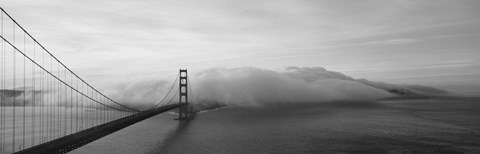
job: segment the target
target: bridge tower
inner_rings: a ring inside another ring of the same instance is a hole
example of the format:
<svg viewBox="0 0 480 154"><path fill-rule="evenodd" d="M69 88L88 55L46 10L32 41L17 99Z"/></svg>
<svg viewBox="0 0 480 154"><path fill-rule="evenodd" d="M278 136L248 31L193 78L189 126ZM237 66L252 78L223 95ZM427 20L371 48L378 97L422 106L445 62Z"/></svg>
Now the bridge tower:
<svg viewBox="0 0 480 154"><path fill-rule="evenodd" d="M193 112L192 108L189 104L188 99L188 76L187 69L180 69L179 79L179 102L181 105L179 108L179 116L178 120L188 120L192 118L193 116Z"/></svg>

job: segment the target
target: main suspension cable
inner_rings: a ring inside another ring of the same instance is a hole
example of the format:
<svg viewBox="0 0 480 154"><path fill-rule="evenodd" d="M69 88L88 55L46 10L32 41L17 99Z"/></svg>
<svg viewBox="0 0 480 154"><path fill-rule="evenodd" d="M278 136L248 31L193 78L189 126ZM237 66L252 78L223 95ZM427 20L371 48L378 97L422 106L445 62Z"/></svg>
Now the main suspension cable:
<svg viewBox="0 0 480 154"><path fill-rule="evenodd" d="M165 106L170 104L175 97L176 96L177 96L179 89L177 89L175 93L172 98L171 98L167 104L165 104Z"/></svg>
<svg viewBox="0 0 480 154"><path fill-rule="evenodd" d="M178 78L180 74L179 72L176 77L171 87L168 92L163 98L163 99L152 107L149 109L151 109L155 108L159 105L166 99L173 89L176 84L178 80Z"/></svg>
<svg viewBox="0 0 480 154"><path fill-rule="evenodd" d="M118 109L114 107L107 105L96 100L91 97L90 97L85 94L74 88L70 85L66 83L66 82L62 80L58 77L54 75L54 74L47 70L32 59L23 52L20 50L10 42L2 36L0 36L3 40L13 48L24 56L36 65L46 72L54 78L58 80L60 82L77 92L81 94L95 102L104 106L120 111L124 111L125 110ZM140 112L137 110L131 109L137 112ZM95 91L96 90L91 87L90 88ZM99 94L101 95L100 92Z"/></svg>
<svg viewBox="0 0 480 154"><path fill-rule="evenodd" d="M41 44L29 33L15 20L1 7L0 6L0 10L11 19L14 24L16 25L26 34L37 44L46 52L52 57L60 64L76 77L89 87L93 89L94 91L98 93L102 96L107 98L109 100L116 104L121 106L131 111L137 112L141 112L140 111L126 106L122 104L117 102L100 92L92 86L85 81L64 64L50 52ZM61 82L63 82L62 80Z"/></svg>

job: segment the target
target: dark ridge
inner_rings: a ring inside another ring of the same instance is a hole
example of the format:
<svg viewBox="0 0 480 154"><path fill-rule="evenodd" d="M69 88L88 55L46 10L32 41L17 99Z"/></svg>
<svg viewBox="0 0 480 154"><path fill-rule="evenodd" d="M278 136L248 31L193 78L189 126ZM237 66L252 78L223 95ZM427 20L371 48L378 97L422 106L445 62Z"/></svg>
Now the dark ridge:
<svg viewBox="0 0 480 154"><path fill-rule="evenodd" d="M406 85L404 86L413 90L420 91L425 93L434 94L445 94L449 93L448 91L441 89L427 86L417 85Z"/></svg>
<svg viewBox="0 0 480 154"><path fill-rule="evenodd" d="M1 96L8 97L15 97L20 95L24 93L24 91L17 90L1 89L0 92Z"/></svg>

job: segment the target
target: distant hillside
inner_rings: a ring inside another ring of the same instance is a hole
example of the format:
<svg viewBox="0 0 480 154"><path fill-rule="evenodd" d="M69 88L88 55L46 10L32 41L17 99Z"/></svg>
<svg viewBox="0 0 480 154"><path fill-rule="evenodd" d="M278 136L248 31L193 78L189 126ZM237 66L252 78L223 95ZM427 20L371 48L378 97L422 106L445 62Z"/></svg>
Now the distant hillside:
<svg viewBox="0 0 480 154"><path fill-rule="evenodd" d="M366 85L387 91L394 94L408 96L434 96L443 95L449 93L448 91L432 87L420 85L398 85L380 82L370 81L364 79L360 79L356 81L358 81Z"/></svg>
<svg viewBox="0 0 480 154"><path fill-rule="evenodd" d="M24 91L17 90L1 89L0 92L0 96L5 97L15 97L20 95L24 93Z"/></svg>
<svg viewBox="0 0 480 154"><path fill-rule="evenodd" d="M405 85L405 87L407 87L420 93L423 93L429 95L435 95L444 94L448 94L449 92L445 90L432 87L419 85Z"/></svg>
<svg viewBox="0 0 480 154"><path fill-rule="evenodd" d="M2 102L1 106L11 106L15 103L13 102L17 102L16 105L24 105L23 102L26 105L30 105L32 101L32 96L34 95L38 97L41 93L44 93L42 91L26 90L28 91L19 90L1 89L0 92L0 99L1 99L5 102ZM24 102L24 97L22 96L25 96L25 100Z"/></svg>
<svg viewBox="0 0 480 154"><path fill-rule="evenodd" d="M284 73L289 76L295 78L300 78L306 81L311 82L327 79L344 80L357 82L365 85L386 91L393 94L405 96L423 96L442 95L448 93L447 91L432 87L419 85L399 85L382 82L375 81L371 81L366 79L356 79L339 72L331 71L321 67L308 68L306 67L291 67L287 68L288 72Z"/></svg>

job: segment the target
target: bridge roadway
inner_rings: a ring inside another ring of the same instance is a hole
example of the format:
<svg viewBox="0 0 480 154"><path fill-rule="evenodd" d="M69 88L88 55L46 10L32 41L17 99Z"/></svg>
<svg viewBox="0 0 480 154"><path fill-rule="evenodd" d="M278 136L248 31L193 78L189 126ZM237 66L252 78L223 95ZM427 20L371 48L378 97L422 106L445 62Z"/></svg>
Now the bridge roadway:
<svg viewBox="0 0 480 154"><path fill-rule="evenodd" d="M35 146L15 153L24 154L39 154L46 153L51 154L62 153L66 153L87 144L103 137L117 131L136 123L151 117L170 110L177 108L181 106L181 104L172 104L145 111L129 116L119 119L94 127L69 135Z"/></svg>

